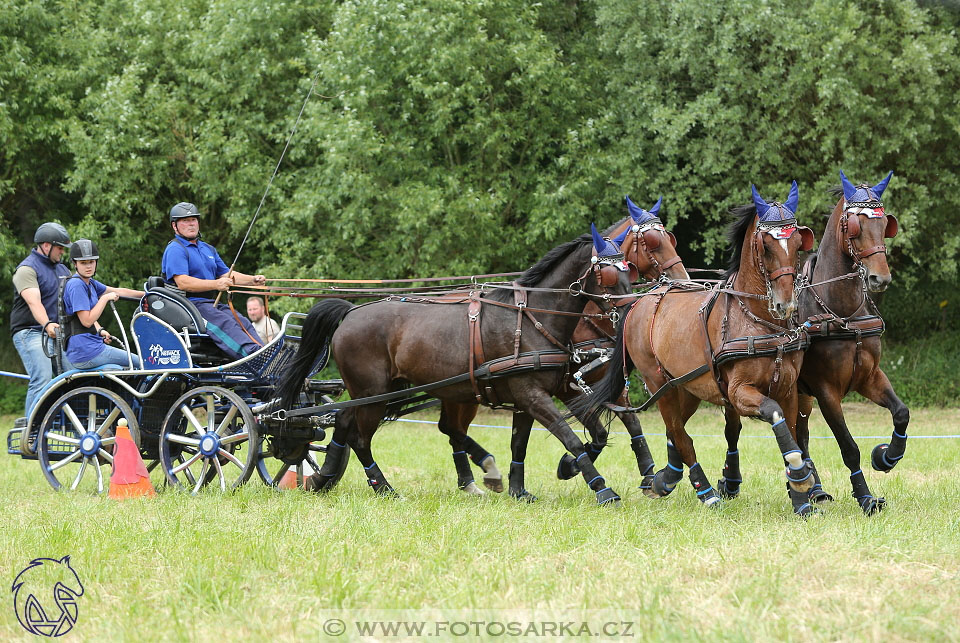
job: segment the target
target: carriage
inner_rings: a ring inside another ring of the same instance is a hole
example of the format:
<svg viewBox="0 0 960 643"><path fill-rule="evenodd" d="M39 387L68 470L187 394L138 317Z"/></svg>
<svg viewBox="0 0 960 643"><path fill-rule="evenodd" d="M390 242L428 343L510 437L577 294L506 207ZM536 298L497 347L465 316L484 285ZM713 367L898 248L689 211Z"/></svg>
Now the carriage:
<svg viewBox="0 0 960 643"><path fill-rule="evenodd" d="M130 340L117 314L127 354L139 354L144 368L119 370L106 368L64 371L43 389L31 414L7 434L7 453L39 461L44 476L53 488L105 490L103 464L111 464L116 423L124 419L149 471L159 468L166 483L196 492L210 484L225 490L242 485L255 474L266 484L275 486L288 470L295 469L301 481L305 469L319 470L314 454L325 451L326 427L331 426L336 412L316 414L301 422L258 422L255 411L271 398L277 380L297 350L303 314L291 312L283 317L280 334L252 355L230 361L216 348L206 331L205 322L192 301L154 276L145 283L145 294L130 322ZM332 402L344 390L340 380L309 380L297 405L314 407ZM326 358L320 357L311 374L321 370ZM345 451L339 471L341 476L350 454Z"/></svg>

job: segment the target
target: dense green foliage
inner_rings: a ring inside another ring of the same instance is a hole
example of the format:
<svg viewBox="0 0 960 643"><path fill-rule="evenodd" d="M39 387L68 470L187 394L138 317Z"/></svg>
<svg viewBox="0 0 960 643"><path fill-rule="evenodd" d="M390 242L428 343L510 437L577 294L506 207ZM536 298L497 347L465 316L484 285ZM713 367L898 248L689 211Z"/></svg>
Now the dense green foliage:
<svg viewBox="0 0 960 643"><path fill-rule="evenodd" d="M318 83L237 268L280 277L402 277L523 269L561 240L621 217L626 192L646 207L663 194L665 214L688 265L718 265L722 254L722 220L728 207L748 200L751 182L769 199L782 199L792 178L801 184L800 216L820 233L840 167L855 181L877 182L890 168L897 172L885 195L888 210L900 218L902 234L890 243L895 283L909 289L930 279L952 285L960 272L960 179L958 175L960 71L955 3L817 0L799 4L781 0L544 2L427 0L412 4L375 0L266 2L262 0L132 1L0 0L0 272L10 275L41 220L60 219L74 235L97 238L104 256L98 276L108 282L134 286L158 271L162 247L171 235L165 214L177 200L194 201L204 214L205 235L231 263L314 78ZM0 314L6 325L10 300L2 300Z"/></svg>

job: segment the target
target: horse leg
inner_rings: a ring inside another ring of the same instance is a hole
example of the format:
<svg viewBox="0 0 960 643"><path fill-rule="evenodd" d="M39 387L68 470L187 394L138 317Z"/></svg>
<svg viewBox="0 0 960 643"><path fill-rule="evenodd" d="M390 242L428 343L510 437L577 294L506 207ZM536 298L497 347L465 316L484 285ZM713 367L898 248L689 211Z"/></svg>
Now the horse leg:
<svg viewBox="0 0 960 643"><path fill-rule="evenodd" d="M439 430L448 437L453 453L452 455L457 473L457 488L470 495L484 495L484 493L475 483L465 447L466 432L469 421L476 412L476 405L463 405L450 402L444 402L441 407L441 412L438 424Z"/></svg>
<svg viewBox="0 0 960 643"><path fill-rule="evenodd" d="M472 462L484 472L483 481L484 486L496 493L502 493L504 489L501 473L497 467L495 457L467 434L464 438L464 448L467 452Z"/></svg>
<svg viewBox="0 0 960 643"><path fill-rule="evenodd" d="M626 428L631 438L631 447L635 455L639 472L643 476L639 489L644 490L651 489L655 466L655 461L651 454L638 417L634 412L616 413Z"/></svg>
<svg viewBox="0 0 960 643"><path fill-rule="evenodd" d="M727 443L727 447L722 476L718 482L717 488L722 498L732 499L738 496L742 482L738 445L739 437L742 430L741 418L730 405L724 405L725 428L724 432Z"/></svg>
<svg viewBox="0 0 960 643"><path fill-rule="evenodd" d="M700 501L706 506L720 508L722 499L709 482L706 475L698 461L693 441L685 429L685 424L698 408L700 399L681 389L677 389L663 396L658 404L665 423L668 437L668 465L654 476L653 491L661 495L669 494L682 477L683 465L687 464L689 471L689 479Z"/></svg>
<svg viewBox="0 0 960 643"><path fill-rule="evenodd" d="M798 397L798 410L796 430L798 443L805 459L810 459L809 452L809 419L813 405L813 396L801 394ZM819 475L816 468L810 460L814 479L814 484L808 493L808 499L813 503L820 504L833 501L833 497L823 489ZM859 462L859 452L856 458Z"/></svg>
<svg viewBox="0 0 960 643"><path fill-rule="evenodd" d="M304 489L319 492L329 491L336 485L342 457L348 457L346 452L349 433L352 427L353 417L353 409L345 409L337 413L334 426L334 432L327 447L325 458L320 470L307 478L304 482Z"/></svg>
<svg viewBox="0 0 960 643"><path fill-rule="evenodd" d="M509 474L509 495L516 499L531 503L537 500L536 496L527 491L524 486L524 461L529 438L534 419L526 413L515 413L513 416L511 442L511 449L512 459Z"/></svg>
<svg viewBox="0 0 960 643"><path fill-rule="evenodd" d="M788 416L795 421L797 408L795 397L790 408L785 408L750 385L742 384L730 391L730 401L741 416L755 416L771 424L772 429L785 464L788 489L795 514L805 517L815 512L813 505L808 502L807 493L813 486L812 461L804 458L796 441L795 426L788 424Z"/></svg>
<svg viewBox="0 0 960 643"><path fill-rule="evenodd" d="M573 456L587 485L595 492L598 504L616 503L620 501L619 495L611 488L606 485L606 481L598 472L594 464L589 458L587 452L573 430L565 421L550 397L545 391L537 389L528 389L515 397L519 406L522 402L522 409L546 427L556 437L562 442L564 446Z"/></svg>
<svg viewBox="0 0 960 643"><path fill-rule="evenodd" d="M864 477L860 464L860 451L845 422L839 395L834 388L820 392L818 399L821 412L831 429L838 443L844 463L851 472L850 478L853 496L857 501L866 515L872 515L884 509L885 502L884 498L876 498L871 494Z"/></svg>
<svg viewBox="0 0 960 643"><path fill-rule="evenodd" d="M363 467L370 486L377 495L384 496L394 496L398 495L387 480L372 456L371 447L372 437L385 414L386 408L384 404L377 404L368 406L355 407L355 425L357 430L351 432L348 436L348 442L356 454Z"/></svg>
<svg viewBox="0 0 960 643"><path fill-rule="evenodd" d="M875 368L864 385L856 390L875 403L888 409L893 417L894 429L890 442L877 445L871 453L871 460L873 468L878 471L887 472L893 469L904 455L907 438L907 426L909 422L909 409L899 398L894 391L887 377L880 368Z"/></svg>
<svg viewBox="0 0 960 643"><path fill-rule="evenodd" d="M584 414L584 417L576 416L587 429L591 437L591 441L586 443L584 447L591 462L595 462L606 445L608 436L608 429L603 423L598 414ZM580 471L579 467L573 457L568 453L564 453L558 465L557 476L560 480L567 480L576 476Z"/></svg>

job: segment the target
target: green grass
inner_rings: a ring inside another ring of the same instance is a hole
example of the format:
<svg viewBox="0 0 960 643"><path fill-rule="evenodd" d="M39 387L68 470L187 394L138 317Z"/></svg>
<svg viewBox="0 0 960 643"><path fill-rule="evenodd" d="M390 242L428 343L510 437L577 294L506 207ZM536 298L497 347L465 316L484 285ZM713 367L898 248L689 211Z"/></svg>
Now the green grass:
<svg viewBox="0 0 960 643"><path fill-rule="evenodd" d="M541 498L535 505L519 504L502 494L473 499L458 492L448 445L435 428L414 424L385 425L374 441L376 459L403 499L375 498L354 458L339 488L325 496L296 492L275 493L256 483L233 494L203 492L199 498L167 491L154 499L116 502L89 494L54 493L34 462L8 456L0 470L0 566L7 583L33 558L70 556L85 589L74 635L84 639L150 639L198 640L224 636L276 640L323 640L322 625L328 617L424 619L439 614L446 620L603 620L633 621L634 640L732 639L957 640L960 635L960 500L960 439L910 439L906 459L886 476L869 470L868 452L879 439L860 440L867 480L875 494L887 497L888 509L878 516L865 518L851 497L847 476L833 439L814 439L811 450L827 488L837 499L822 516L805 522L792 516L775 441L745 437L740 444L745 481L740 498L715 511L702 508L686 482L668 499L650 501L635 488L640 481L626 435L617 434L598 464L608 481L625 499L620 508L599 508L581 479L561 483L553 476L561 445L546 432L534 432L527 459L527 487ZM913 412L911 436L960 433L959 410L921 410ZM847 415L857 435L890 435L890 419L884 410L853 404ZM509 430L477 427L470 434L494 452L504 473L509 463ZM696 437L700 460L713 481L719 476L725 444L720 437ZM688 427L692 434L720 435L723 420L717 409L702 409ZM663 426L655 412L641 416L659 464L664 460ZM8 599L0 610L0 640L24 637ZM767 425L747 421L744 435L769 436ZM507 425L509 415L486 413L479 423ZM814 415L813 436L829 435L818 413Z"/></svg>

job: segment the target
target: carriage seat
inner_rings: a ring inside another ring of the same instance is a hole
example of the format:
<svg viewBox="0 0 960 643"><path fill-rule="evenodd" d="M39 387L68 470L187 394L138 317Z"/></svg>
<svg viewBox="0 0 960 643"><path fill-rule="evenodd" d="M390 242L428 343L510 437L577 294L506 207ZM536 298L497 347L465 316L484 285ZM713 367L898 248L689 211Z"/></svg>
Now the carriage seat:
<svg viewBox="0 0 960 643"><path fill-rule="evenodd" d="M196 306L179 290L165 283L162 277L156 276L150 276L146 283L145 307L148 311L178 330L186 329L189 334L206 334L206 328L205 321Z"/></svg>

